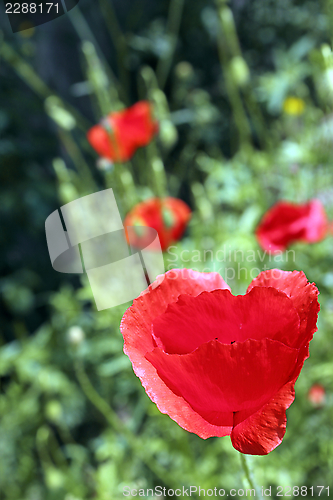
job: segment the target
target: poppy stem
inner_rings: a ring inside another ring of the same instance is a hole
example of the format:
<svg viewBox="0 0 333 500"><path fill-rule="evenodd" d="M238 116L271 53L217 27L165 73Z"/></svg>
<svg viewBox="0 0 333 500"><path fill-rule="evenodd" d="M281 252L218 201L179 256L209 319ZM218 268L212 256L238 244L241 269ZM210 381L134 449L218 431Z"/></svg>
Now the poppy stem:
<svg viewBox="0 0 333 500"><path fill-rule="evenodd" d="M93 192L97 187L94 180L93 176L80 148L75 141L71 133L65 130L58 127L58 135L67 153L71 159L79 175L82 180L83 185L82 187L84 191L88 191Z"/></svg>
<svg viewBox="0 0 333 500"><path fill-rule="evenodd" d="M244 107L239 88L235 81L232 71L231 60L240 53L239 44L234 23L233 15L225 0L216 0L219 22L220 20L220 32L218 38L218 51L222 70L224 74L225 84L227 92L233 112L233 116L239 137L240 144L248 146L251 145L251 131L247 116Z"/></svg>
<svg viewBox="0 0 333 500"><path fill-rule="evenodd" d="M100 68L104 68L103 69L108 80L110 85L112 85L112 91L116 90L118 94L122 92L121 86L113 71L111 67L108 63L104 55L99 46L95 36L90 27L85 17L80 10L79 6L75 7L77 8L71 10L68 14L68 16L73 26L83 45L88 41L93 48L96 53L100 64Z"/></svg>
<svg viewBox="0 0 333 500"><path fill-rule="evenodd" d="M121 107L118 90L116 84L114 75L109 75L93 43L86 39L82 44L82 51L84 55L86 63L86 67L85 70L88 81L96 97L98 105L98 119L102 116L106 116L111 112Z"/></svg>
<svg viewBox="0 0 333 500"><path fill-rule="evenodd" d="M241 462L243 471L249 486L250 486L251 490L255 490L257 498L262 499L262 496L261 496L259 487L254 483L253 477L248 464L247 461L246 456L242 453L240 453Z"/></svg>
<svg viewBox="0 0 333 500"><path fill-rule="evenodd" d="M117 66L122 86L126 92L122 92L122 96L123 100L127 100L130 84L128 71L124 62L127 56L127 45L126 38L122 30L117 17L113 3L106 0L99 0L99 4L112 41L116 50L117 60Z"/></svg>
<svg viewBox="0 0 333 500"><path fill-rule="evenodd" d="M146 147L146 151L150 167L151 177L151 187L156 196L163 198L167 195L167 182L165 170L163 162L159 154L155 141L153 141Z"/></svg>
<svg viewBox="0 0 333 500"><path fill-rule="evenodd" d="M184 0L171 0L169 9L167 25L166 32L168 33L169 41L169 48L166 54L159 59L156 71L157 77L158 82L161 89L163 89L166 83L171 67L173 58L176 48L179 30L183 12L184 4Z"/></svg>

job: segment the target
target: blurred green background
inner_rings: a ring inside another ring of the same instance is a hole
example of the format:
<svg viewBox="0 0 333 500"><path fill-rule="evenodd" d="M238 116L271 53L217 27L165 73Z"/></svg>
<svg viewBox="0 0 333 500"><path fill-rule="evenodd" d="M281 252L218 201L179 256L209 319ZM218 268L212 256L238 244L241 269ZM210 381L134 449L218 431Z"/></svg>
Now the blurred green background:
<svg viewBox="0 0 333 500"><path fill-rule="evenodd" d="M314 245L297 244L292 247L293 252L275 260L260 250L253 233L264 212L279 199L302 202L315 197L321 200L333 220L333 57L331 49L333 8L329 1L263 0L234 0L230 3L205 0L81 0L79 6L56 21L12 35L1 3L0 8L0 268L1 323L0 328L0 489L3 500L110 500L123 498L123 486L135 488L198 486L205 488L246 488L240 458L227 437L204 440L183 430L150 401L122 351L119 321L129 304L96 313L87 280L53 271L48 255L44 225L47 215L67 202L107 187L113 187L123 217L138 202L152 196L175 196L187 201L194 213L184 238L165 254L165 268L185 267L221 272L235 293L243 293L258 270L277 267L288 270L300 269L320 288L319 330L310 345L310 355L296 384L296 400L287 412L288 424L284 442L266 457L248 457L253 476L259 486L281 487L298 486L315 486L332 486L333 454L332 424L333 418L333 269L332 236ZM151 144L137 152L129 163L101 166L84 133L108 113L141 99L150 99L161 128L158 136ZM327 393L324 403L316 408L306 396L313 383L321 384ZM215 252L225 248L229 257L225 263L204 257L204 250ZM234 251L256 252L256 262L250 262Z"/></svg>

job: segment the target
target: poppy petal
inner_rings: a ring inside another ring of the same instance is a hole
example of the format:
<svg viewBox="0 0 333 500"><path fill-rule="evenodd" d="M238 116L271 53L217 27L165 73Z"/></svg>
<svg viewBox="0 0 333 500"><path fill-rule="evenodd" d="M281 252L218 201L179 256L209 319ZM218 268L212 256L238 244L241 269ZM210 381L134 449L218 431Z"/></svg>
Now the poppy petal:
<svg viewBox="0 0 333 500"><path fill-rule="evenodd" d="M268 339L258 340L249 339L244 342L239 342L229 345L214 340L201 345L193 352L185 355L167 354L158 347L144 356L156 367L159 376L174 393L184 398L195 411L212 423L219 421L219 412L223 415L222 424L226 415L239 411L255 409L267 403L289 381L297 359L298 351L276 341Z"/></svg>
<svg viewBox="0 0 333 500"><path fill-rule="evenodd" d="M147 101L139 101L117 117L117 123L121 137L128 144L133 144L135 148L147 145L151 140L154 134L157 132L158 128L157 122L153 120L151 104Z"/></svg>
<svg viewBox="0 0 333 500"><path fill-rule="evenodd" d="M109 133L100 125L96 125L90 129L87 133L87 139L91 145L101 157L106 158L114 162L117 156L115 150L113 142L110 137L110 133Z"/></svg>
<svg viewBox="0 0 333 500"><path fill-rule="evenodd" d="M287 420L286 411L294 400L295 395L294 386L295 380L288 383L265 405L256 412L246 418L246 412L239 412L234 415L234 427L231 436L232 445L237 450L244 454L259 455L265 455L276 448L282 442L286 429Z"/></svg>
<svg viewBox="0 0 333 500"><path fill-rule="evenodd" d="M314 199L309 202L309 212L307 220L306 231L305 237L307 242L312 243L319 241L324 238L329 228L327 217L325 210L320 200Z"/></svg>
<svg viewBox="0 0 333 500"><path fill-rule="evenodd" d="M284 251L292 243L298 241L313 243L321 240L326 235L328 228L328 223L326 214L322 204L318 199L314 199L304 204L297 204L285 201L281 201L277 203L267 211L257 228L256 233L258 241L262 248L269 252Z"/></svg>
<svg viewBox="0 0 333 500"><path fill-rule="evenodd" d="M127 161L132 157L137 148L148 144L156 133L158 129L158 123L153 119L151 104L147 101L140 101L130 107L110 114L102 121L102 124L96 125L87 132L87 139L99 155L112 161Z"/></svg>
<svg viewBox="0 0 333 500"><path fill-rule="evenodd" d="M219 290L208 292L202 292L197 298L184 295L180 296L177 302L168 306L167 311L153 321L153 335L158 346L170 354L186 354L193 351L203 343L216 339L222 343L229 344L235 341L243 342L249 338L259 340L265 338L276 339L286 344L291 331L297 338L299 326L299 317L289 297L273 288L254 287L247 295L234 296L227 290Z"/></svg>
<svg viewBox="0 0 333 500"><path fill-rule="evenodd" d="M309 283L304 273L297 271L290 272L273 269L261 273L253 280L249 286L248 291L255 286L272 286L279 290L284 292L292 301L300 319L299 337L290 338L288 345L299 348L299 354L293 377L296 380L301 370L305 360L309 357L309 344L317 330L317 320L320 307L318 300L319 291L314 283Z"/></svg>
<svg viewBox="0 0 333 500"><path fill-rule="evenodd" d="M151 325L154 319L165 311L169 303L176 301L180 294L197 295L205 290L230 289L218 273L201 273L187 269L174 269L159 277L134 301L132 306L126 311L120 326L124 339L124 351L131 360L134 371L141 381L149 397L155 402L162 413L166 413L182 427L187 430L196 434L205 439L212 436L223 436L230 435L232 428L232 421L224 426L212 425L194 411L186 401L172 392L158 376L155 368L145 357L146 353L153 350L155 346L151 333Z"/></svg>
<svg viewBox="0 0 333 500"><path fill-rule="evenodd" d="M255 287L273 287L280 291L285 293L291 300L300 318L300 325L299 336L294 338L290 338L288 345L299 348L309 343L317 329L316 323L320 306L318 302L318 297L319 291L314 283L309 283L304 273L297 271L290 272L277 269L272 269L260 273L249 285L247 292L249 292Z"/></svg>
<svg viewBox="0 0 333 500"><path fill-rule="evenodd" d="M170 244L180 239L184 232L191 215L191 210L184 201L171 197L167 197L162 199L158 198L152 198L144 201L134 206L130 212L126 216L124 223L125 226L130 226L135 224L138 219L144 220L144 225L155 229L158 233L162 251L166 251ZM145 247L144 240L137 238L135 243L138 248Z"/></svg>

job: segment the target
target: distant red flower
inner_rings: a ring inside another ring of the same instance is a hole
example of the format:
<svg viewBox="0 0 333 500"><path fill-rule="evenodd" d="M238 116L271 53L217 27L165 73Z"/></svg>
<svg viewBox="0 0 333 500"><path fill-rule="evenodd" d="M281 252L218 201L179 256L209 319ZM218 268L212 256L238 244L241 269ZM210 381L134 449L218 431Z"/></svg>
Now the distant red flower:
<svg viewBox="0 0 333 500"><path fill-rule="evenodd" d="M184 232L191 215L191 211L186 203L179 199L168 197L163 199L153 198L137 204L127 215L124 222L124 226L147 226L155 229L158 233L161 245L163 251L167 249L171 243L179 240ZM135 240L136 247L145 247L145 241L140 239L140 230Z"/></svg>
<svg viewBox="0 0 333 500"><path fill-rule="evenodd" d="M316 407L324 405L326 398L326 394L325 390L323 386L319 384L314 384L310 389L308 393L308 398L312 405Z"/></svg>
<svg viewBox="0 0 333 500"><path fill-rule="evenodd" d="M319 241L325 237L328 227L327 217L323 205L319 200L314 199L304 204L296 204L284 201L278 202L265 214L256 231L256 235L259 242L263 249L271 252L284 251L292 243L298 241L312 243Z"/></svg>
<svg viewBox="0 0 333 500"><path fill-rule="evenodd" d="M318 291L315 285L308 282L303 272L288 272L276 270L265 271L253 280L244 296L233 296L221 276L216 273L201 273L186 269L170 271L161 276L140 295L126 312L121 323L121 329L124 339L124 352L129 356L136 374L140 379L149 397L155 402L162 413L166 413L183 428L204 438L230 435L234 447L242 453L260 455L267 454L281 443L286 429L286 410L294 400L294 384L309 353L309 343L315 331L319 306L317 299Z"/></svg>
<svg viewBox="0 0 333 500"><path fill-rule="evenodd" d="M99 155L112 161L116 162L129 160L133 155L137 148L149 144L153 137L158 132L158 123L153 119L151 104L146 101L139 101L131 107L120 111L109 114L100 124L93 127L88 131L87 136L89 142Z"/></svg>

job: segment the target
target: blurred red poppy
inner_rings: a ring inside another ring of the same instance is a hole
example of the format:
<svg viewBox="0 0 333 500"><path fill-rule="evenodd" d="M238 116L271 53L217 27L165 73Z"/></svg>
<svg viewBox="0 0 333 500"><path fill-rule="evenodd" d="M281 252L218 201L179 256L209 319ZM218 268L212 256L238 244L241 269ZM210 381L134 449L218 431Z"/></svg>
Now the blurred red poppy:
<svg viewBox="0 0 333 500"><path fill-rule="evenodd" d="M323 205L319 200L314 199L304 204L296 204L284 201L278 202L265 214L256 231L257 238L261 246L264 250L272 252L283 251L292 243L298 241L312 243L319 241L325 237L328 229L328 220Z"/></svg>
<svg viewBox="0 0 333 500"><path fill-rule="evenodd" d="M158 132L158 123L153 119L151 104L147 101L139 101L131 107L120 111L109 114L101 123L91 128L87 133L87 139L100 156L115 162L127 161L132 157L137 148L149 144L153 137Z"/></svg>
<svg viewBox="0 0 333 500"><path fill-rule="evenodd" d="M286 429L286 410L294 400L294 384L309 353L309 343L315 331L319 308L316 285L308 283L304 272L288 272L275 269L263 272L253 280L244 296L233 296L221 276L216 273L201 273L186 269L172 270L161 276L140 295L126 312L121 323L121 329L124 339L124 352L129 356L136 374L140 379L149 397L155 402L162 413L166 413L183 428L204 438L230 435L234 447L242 453L260 455L267 454L281 443Z"/></svg>
<svg viewBox="0 0 333 500"><path fill-rule="evenodd" d="M191 215L191 211L186 203L179 199L168 197L163 199L153 198L137 204L127 215L124 222L124 226L147 226L155 229L158 233L163 252L168 248L170 244L179 240L184 232ZM136 247L143 248L146 246L144 236L141 239L139 227L138 234L133 242Z"/></svg>
<svg viewBox="0 0 333 500"><path fill-rule="evenodd" d="M326 393L324 388L322 385L318 384L314 384L309 390L308 394L308 398L312 405L316 407L321 406L325 404L326 397Z"/></svg>

